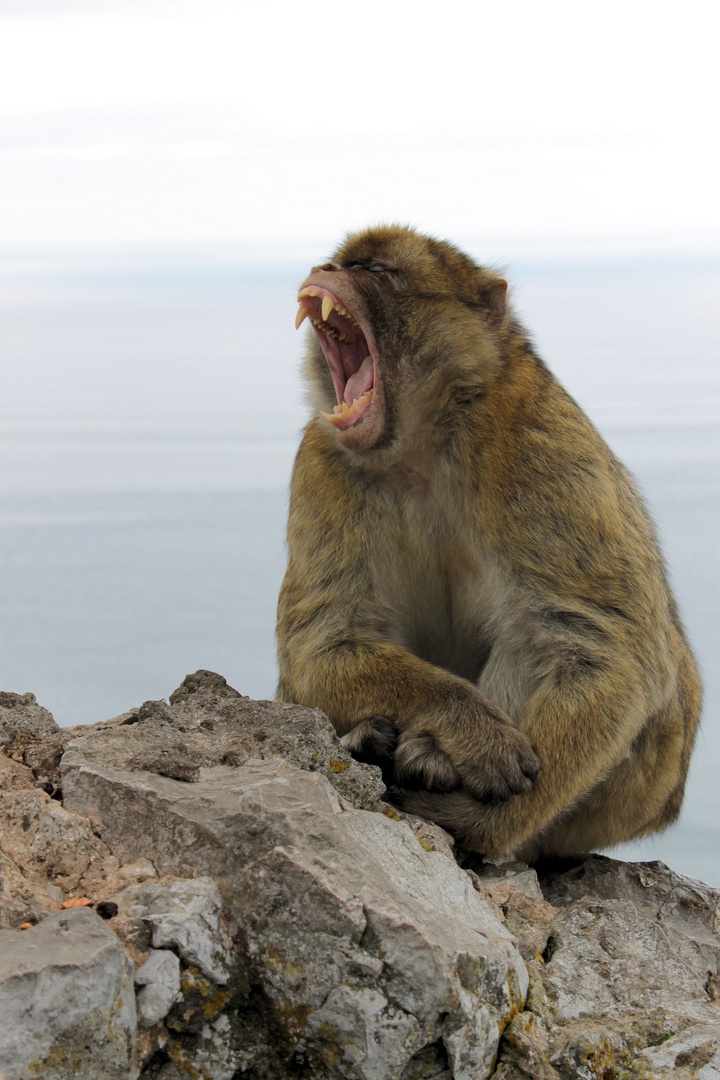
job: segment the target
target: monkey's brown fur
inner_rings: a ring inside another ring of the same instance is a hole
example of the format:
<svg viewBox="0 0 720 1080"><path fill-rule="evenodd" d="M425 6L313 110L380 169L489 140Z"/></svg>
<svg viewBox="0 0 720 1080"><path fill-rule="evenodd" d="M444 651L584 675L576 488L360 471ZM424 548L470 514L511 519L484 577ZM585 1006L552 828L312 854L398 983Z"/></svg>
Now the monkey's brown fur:
<svg viewBox="0 0 720 1080"><path fill-rule="evenodd" d="M392 719L399 734L393 766L402 806L451 830L464 847L484 853L513 853L525 858L582 853L663 829L678 815L699 714L700 686L648 514L629 476L584 414L535 355L525 333L505 304L505 283L452 247L403 228L385 227L350 236L329 263L312 271L305 284L331 293L355 319L365 337L342 350L368 351L374 360L373 403L359 422L343 431L316 414L307 426L294 468L288 531L289 562L278 605L279 698L324 709L349 747L358 749L373 736L373 715ZM306 365L315 406L330 413L337 395L323 351L313 335ZM302 301L323 330L319 299L306 294ZM354 338L354 326L333 313L327 318Z"/></svg>

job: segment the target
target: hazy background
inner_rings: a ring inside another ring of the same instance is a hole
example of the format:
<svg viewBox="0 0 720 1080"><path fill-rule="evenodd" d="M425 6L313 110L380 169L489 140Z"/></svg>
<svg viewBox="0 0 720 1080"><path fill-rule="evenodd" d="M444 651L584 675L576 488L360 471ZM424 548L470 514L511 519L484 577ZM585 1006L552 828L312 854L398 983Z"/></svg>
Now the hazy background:
<svg viewBox="0 0 720 1080"><path fill-rule="evenodd" d="M321 8L270 2L0 2L0 632L0 688L34 692L62 725L103 719L149 698L166 697L189 671L208 666L252 696L272 696L275 681L274 608L283 567L287 480L305 411L297 370L302 338L293 331L295 287L311 264L327 257L344 232L373 222L397 220L457 241L478 259L503 268L514 285L514 299L542 354L634 472L656 516L678 598L705 676L708 702L682 821L674 830L633 850L720 885L719 565L720 229L717 117L717 10L709 4L605 4L369 3Z"/></svg>

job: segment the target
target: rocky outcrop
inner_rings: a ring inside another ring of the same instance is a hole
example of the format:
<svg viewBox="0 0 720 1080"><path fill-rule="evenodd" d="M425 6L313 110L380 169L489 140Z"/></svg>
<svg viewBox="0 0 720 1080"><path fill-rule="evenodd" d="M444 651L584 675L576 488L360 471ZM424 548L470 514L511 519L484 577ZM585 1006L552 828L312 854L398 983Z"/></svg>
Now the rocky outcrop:
<svg viewBox="0 0 720 1080"><path fill-rule="evenodd" d="M210 1080L317 1077L369 1080L657 1076L720 1077L720 893L657 864L625 864L595 856L572 864L539 867L467 856L437 827L399 813L385 803L380 770L356 762L343 751L322 712L244 698L213 673L197 672L165 702L151 702L103 724L61 731L29 695L11 695L5 757L0 755L0 1018L0 1067L8 1080L75 1077Z"/></svg>

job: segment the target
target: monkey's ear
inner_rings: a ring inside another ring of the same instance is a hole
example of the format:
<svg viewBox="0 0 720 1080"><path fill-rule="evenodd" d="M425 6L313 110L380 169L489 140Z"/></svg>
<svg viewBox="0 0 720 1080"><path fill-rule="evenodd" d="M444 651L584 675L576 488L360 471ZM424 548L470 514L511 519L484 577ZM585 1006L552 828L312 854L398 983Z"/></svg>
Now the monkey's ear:
<svg viewBox="0 0 720 1080"><path fill-rule="evenodd" d="M478 297L478 302L485 312L491 326L499 326L505 317L506 309L507 283L504 279L483 271L479 276L477 293Z"/></svg>

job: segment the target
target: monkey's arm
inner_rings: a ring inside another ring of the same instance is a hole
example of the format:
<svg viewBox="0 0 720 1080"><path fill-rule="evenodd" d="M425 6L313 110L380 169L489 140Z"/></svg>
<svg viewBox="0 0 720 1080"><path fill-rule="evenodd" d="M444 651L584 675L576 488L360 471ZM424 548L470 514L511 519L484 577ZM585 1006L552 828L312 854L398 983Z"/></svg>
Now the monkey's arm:
<svg viewBox="0 0 720 1080"><path fill-rule="evenodd" d="M515 793L529 790L538 773L538 762L527 737L486 701L472 684L420 659L397 645L356 639L317 649L295 650L294 663L281 666L281 695L291 701L323 708L340 734L348 732L362 719L379 714L392 720L402 730L411 729L421 741L420 752L411 764L415 780L445 791L462 783L481 798L505 799Z"/></svg>

